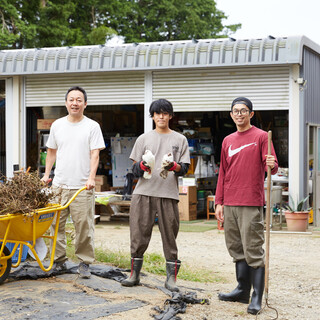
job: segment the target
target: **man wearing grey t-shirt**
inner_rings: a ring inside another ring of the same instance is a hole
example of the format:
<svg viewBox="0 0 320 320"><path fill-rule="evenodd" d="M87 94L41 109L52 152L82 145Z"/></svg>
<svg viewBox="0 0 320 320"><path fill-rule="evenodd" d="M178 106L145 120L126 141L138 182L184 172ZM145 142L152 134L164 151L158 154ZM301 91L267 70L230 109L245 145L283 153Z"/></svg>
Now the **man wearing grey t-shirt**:
<svg viewBox="0 0 320 320"><path fill-rule="evenodd" d="M140 284L140 279L139 275L143 262L143 255L149 244L156 215L158 218L158 224L161 235L164 253L166 261L167 278L165 282L165 287L171 291L180 291L176 285L176 279L180 266L181 262L178 258L178 253L176 239L179 228L179 218L178 203L179 199L178 176L182 176L187 173L190 163L189 149L187 139L182 135L174 131L169 128L169 122L173 115L173 106L168 100L160 99L151 103L149 112L155 124L155 129L138 137L129 158L134 161L133 168L134 175L139 178L138 182L133 193L130 209L131 271L130 277L122 282L123 286L131 287ZM154 167L142 159L148 149L148 154L154 155ZM164 157L167 161L164 166L163 162ZM147 171L149 176L144 175Z"/></svg>

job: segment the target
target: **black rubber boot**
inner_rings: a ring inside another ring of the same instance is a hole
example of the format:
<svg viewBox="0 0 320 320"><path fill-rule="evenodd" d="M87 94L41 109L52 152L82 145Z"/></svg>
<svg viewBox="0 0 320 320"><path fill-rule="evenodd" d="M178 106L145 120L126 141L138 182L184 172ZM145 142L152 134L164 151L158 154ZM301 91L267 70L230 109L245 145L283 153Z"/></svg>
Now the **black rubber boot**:
<svg viewBox="0 0 320 320"><path fill-rule="evenodd" d="M219 293L218 298L223 301L239 302L244 303L249 303L250 297L251 284L250 277L250 268L244 259L236 262L236 276L238 283L238 285L232 292L228 293Z"/></svg>
<svg viewBox="0 0 320 320"><path fill-rule="evenodd" d="M253 289L253 291L250 304L248 307L247 312L255 315L260 311L261 307L262 298L264 290L265 282L265 267L253 268L251 266L250 270L251 274L251 278Z"/></svg>
<svg viewBox="0 0 320 320"><path fill-rule="evenodd" d="M178 292L179 290L179 289L176 285L176 278L179 271L181 265L181 261L180 260L172 261L167 260L166 265L167 278L165 282L165 288L166 288L171 291L175 291Z"/></svg>
<svg viewBox="0 0 320 320"><path fill-rule="evenodd" d="M140 277L139 277L143 262L143 258L132 258L131 261L131 274L129 278L122 281L121 284L122 286L131 287L138 285L140 282Z"/></svg>

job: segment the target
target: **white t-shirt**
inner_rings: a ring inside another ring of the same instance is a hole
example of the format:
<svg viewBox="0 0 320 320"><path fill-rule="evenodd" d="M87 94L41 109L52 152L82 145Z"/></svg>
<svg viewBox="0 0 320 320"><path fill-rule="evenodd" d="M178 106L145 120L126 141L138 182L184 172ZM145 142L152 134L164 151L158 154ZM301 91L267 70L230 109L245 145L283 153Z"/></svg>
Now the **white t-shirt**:
<svg viewBox="0 0 320 320"><path fill-rule="evenodd" d="M137 139L130 155L130 159L139 163L142 159L142 156L146 150L150 150L155 156L155 165L151 179L139 178L137 185L134 190L133 194L137 194L162 198L167 198L179 200L178 179L176 175L172 172L168 172L168 177L164 180L160 175L162 158L165 154L172 153L174 161L184 163L190 164L190 156L187 138L176 131L172 131L167 134L161 134L154 130L147 133L140 135Z"/></svg>
<svg viewBox="0 0 320 320"><path fill-rule="evenodd" d="M48 148L57 149L55 175L53 181L53 185L68 189L78 189L86 185L90 172L90 151L96 149L104 149L105 145L102 133L99 124L95 121L85 117L78 123L69 122L66 116L55 121L51 126L49 138L46 145Z"/></svg>

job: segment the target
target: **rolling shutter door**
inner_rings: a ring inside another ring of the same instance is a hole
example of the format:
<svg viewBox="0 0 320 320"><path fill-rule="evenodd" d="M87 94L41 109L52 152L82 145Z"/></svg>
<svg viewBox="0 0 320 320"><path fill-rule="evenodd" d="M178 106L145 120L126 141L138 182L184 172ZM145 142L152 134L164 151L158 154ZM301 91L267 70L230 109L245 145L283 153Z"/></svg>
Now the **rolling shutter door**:
<svg viewBox="0 0 320 320"><path fill-rule="evenodd" d="M60 106L64 105L64 97L67 90L72 86L82 86L87 92L89 105L106 105L129 104L144 104L144 72L120 73L115 73L109 72L107 73L92 73L68 75L59 74L47 75L27 76L25 83L26 107L47 106Z"/></svg>
<svg viewBox="0 0 320 320"><path fill-rule="evenodd" d="M274 66L272 67L255 67L233 68L199 69L193 69L177 71L158 71L153 73L153 99L166 98L172 102L175 111L216 111L229 110L233 99L240 96L245 96L252 100L255 110L289 110L289 72L290 70L288 66Z"/></svg>

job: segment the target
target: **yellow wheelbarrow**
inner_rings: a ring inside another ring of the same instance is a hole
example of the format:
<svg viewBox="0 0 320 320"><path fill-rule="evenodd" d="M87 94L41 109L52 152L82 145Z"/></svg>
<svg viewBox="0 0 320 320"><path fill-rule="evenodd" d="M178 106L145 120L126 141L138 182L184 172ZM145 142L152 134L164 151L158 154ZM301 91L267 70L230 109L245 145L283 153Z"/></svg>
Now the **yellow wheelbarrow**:
<svg viewBox="0 0 320 320"><path fill-rule="evenodd" d="M21 262L23 245L26 245L32 252L41 269L46 272L52 269L54 261L54 256L58 231L60 216L61 211L67 208L73 201L77 197L79 193L86 189L86 186L77 191L67 203L63 206L56 204L49 204L47 207L35 210L32 214L28 215L20 214L9 214L0 216L0 284L6 280L10 273L11 267L15 268L19 266ZM50 264L46 269L44 266L35 250L36 239L41 238L39 237L53 239L50 262ZM43 235L49 228L56 216L56 224L53 236ZM12 264L12 258L19 245L21 249L19 251L18 259L16 263ZM13 243L14 247L11 251L5 246L7 242Z"/></svg>

